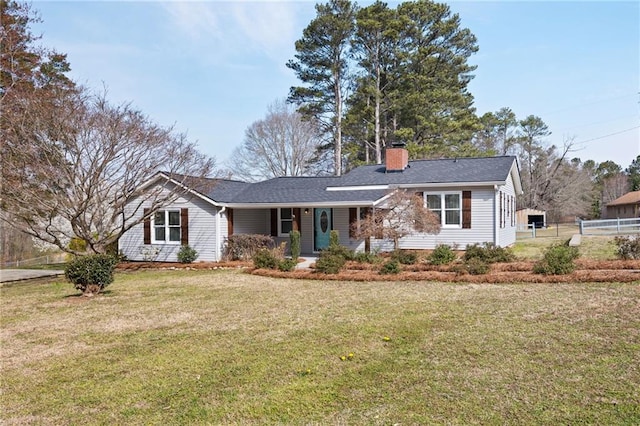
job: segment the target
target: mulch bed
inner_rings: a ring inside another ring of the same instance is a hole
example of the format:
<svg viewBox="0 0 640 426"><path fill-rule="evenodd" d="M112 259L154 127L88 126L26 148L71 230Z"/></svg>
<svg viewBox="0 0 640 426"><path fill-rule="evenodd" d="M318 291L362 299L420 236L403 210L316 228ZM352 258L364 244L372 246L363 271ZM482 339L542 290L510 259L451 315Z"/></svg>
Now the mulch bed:
<svg viewBox="0 0 640 426"><path fill-rule="evenodd" d="M272 270L255 269L250 272L256 275L283 278L323 280L366 281L426 281L480 283L531 283L596 282L640 282L640 260L634 260L594 261L596 260L576 260L577 269L573 273L564 275L550 275L536 274L531 271L535 262L523 261L491 264L489 273L481 275L473 275L456 271L454 265L431 265L423 263L412 265L402 265L402 272L398 274L381 275L378 271L381 265L375 265L352 262L347 262L345 270L337 274L325 274L310 270L299 270L292 272L284 272Z"/></svg>
<svg viewBox="0 0 640 426"><path fill-rule="evenodd" d="M196 262L188 264L184 264L175 262L133 262L120 262L117 266L118 271L156 270L174 270L178 269L189 270L206 270L229 269L240 269L253 267L253 263L244 261L214 262Z"/></svg>
<svg viewBox="0 0 640 426"><path fill-rule="evenodd" d="M207 270L230 269L247 269L251 274L277 278L348 281L425 281L479 283L541 283L598 282L640 282L640 260L622 260L600 261L580 259L576 261L577 270L570 274L562 275L551 275L533 274L532 269L535 262L525 261L491 264L489 273L482 275L473 275L456 271L454 265L431 265L424 263L412 265L402 265L402 272L398 274L381 275L378 271L381 265L352 262L347 262L345 270L338 274L325 274L310 270L298 270L287 272L254 268L252 262L199 262L188 264L165 262L122 262L116 267L120 271L156 270Z"/></svg>

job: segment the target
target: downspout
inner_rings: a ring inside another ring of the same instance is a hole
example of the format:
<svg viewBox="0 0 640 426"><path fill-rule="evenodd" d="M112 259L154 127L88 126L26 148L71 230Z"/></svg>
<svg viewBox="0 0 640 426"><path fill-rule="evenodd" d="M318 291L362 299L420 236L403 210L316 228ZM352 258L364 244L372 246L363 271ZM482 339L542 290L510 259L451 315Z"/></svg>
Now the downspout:
<svg viewBox="0 0 640 426"><path fill-rule="evenodd" d="M493 219L494 227L494 244L499 247L499 214L498 199L499 189L498 185L494 185L494 209L493 207L494 213Z"/></svg>
<svg viewBox="0 0 640 426"><path fill-rule="evenodd" d="M222 206L222 208L220 209L216 215L216 224L215 255L216 261L219 262L221 258L221 246L220 242L221 236L220 223L220 219L222 215L226 210L226 206Z"/></svg>

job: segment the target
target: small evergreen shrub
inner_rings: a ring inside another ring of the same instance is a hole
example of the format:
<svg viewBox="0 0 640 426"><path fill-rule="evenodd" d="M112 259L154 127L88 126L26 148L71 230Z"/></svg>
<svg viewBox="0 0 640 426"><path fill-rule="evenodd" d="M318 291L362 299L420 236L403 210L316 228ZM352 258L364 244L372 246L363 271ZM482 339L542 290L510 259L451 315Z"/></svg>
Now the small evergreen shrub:
<svg viewBox="0 0 640 426"><path fill-rule="evenodd" d="M301 252L301 242L300 238L301 238L300 232L296 230L292 230L289 234L290 240L290 244L291 258L296 262L299 257Z"/></svg>
<svg viewBox="0 0 640 426"><path fill-rule="evenodd" d="M546 249L542 260L541 260L534 265L533 272L536 273L550 275L556 275L569 274L575 270L575 265L574 260L579 257L579 251L577 247L570 247L567 242L550 246Z"/></svg>
<svg viewBox="0 0 640 426"><path fill-rule="evenodd" d="M196 260L198 256L198 252L194 249L187 245L182 245L177 255L178 262L185 264L192 263Z"/></svg>
<svg viewBox="0 0 640 426"><path fill-rule="evenodd" d="M616 255L621 259L630 260L634 260L640 259L640 240L637 236L633 237L627 237L617 236L614 240L617 247Z"/></svg>
<svg viewBox="0 0 640 426"><path fill-rule="evenodd" d="M487 263L507 263L515 260L515 256L510 248L506 248L498 246L492 243L484 243L483 245L475 244L466 246L465 253L462 259L466 261L473 258L477 258Z"/></svg>
<svg viewBox="0 0 640 426"><path fill-rule="evenodd" d="M354 252L353 260L360 263L367 263L372 264L377 263L381 261L381 258L377 255L373 253L359 252L355 253Z"/></svg>
<svg viewBox="0 0 640 426"><path fill-rule="evenodd" d="M276 269L278 266L280 261L273 252L272 250L266 249L261 249L255 254L253 258L253 262L255 267L261 269Z"/></svg>
<svg viewBox="0 0 640 426"><path fill-rule="evenodd" d="M354 260L355 256L355 252L342 245L337 244L335 245L331 245L325 250L322 252L327 252L333 255L341 256L346 260Z"/></svg>
<svg viewBox="0 0 640 426"><path fill-rule="evenodd" d="M114 271L117 264L117 259L112 256L104 254L91 254L93 255L80 256L70 261L65 268L65 276L76 288L86 294L97 294L114 281Z"/></svg>
<svg viewBox="0 0 640 426"><path fill-rule="evenodd" d="M287 259L282 259L278 264L278 269L281 271L285 272L289 272L294 270L297 264L297 261L291 258L285 258Z"/></svg>
<svg viewBox="0 0 640 426"><path fill-rule="evenodd" d="M329 247L338 246L339 244L339 232L336 230L332 230L330 231L329 240Z"/></svg>
<svg viewBox="0 0 640 426"><path fill-rule="evenodd" d="M333 254L329 251L323 251L320 256L316 262L316 270L323 273L328 274L335 274L339 273L344 266L346 262L345 258L337 254Z"/></svg>
<svg viewBox="0 0 640 426"><path fill-rule="evenodd" d="M259 234L236 234L228 237L224 250L224 258L230 260L240 260L247 261L252 259L257 252L263 249L271 249L275 247L275 240L270 236Z"/></svg>
<svg viewBox="0 0 640 426"><path fill-rule="evenodd" d="M430 255L429 254L428 262L433 265L442 265L449 264L455 260L457 256L454 252L451 247L445 244L440 244L436 246L436 247Z"/></svg>
<svg viewBox="0 0 640 426"><path fill-rule="evenodd" d="M391 274L397 274L401 272L401 269L399 261L395 259L392 259L383 264L380 270L380 274L386 275Z"/></svg>
<svg viewBox="0 0 640 426"><path fill-rule="evenodd" d="M489 273L489 264L485 261L477 257L464 261L464 268L469 274L476 275L483 275Z"/></svg>
<svg viewBox="0 0 640 426"><path fill-rule="evenodd" d="M408 265L412 265L416 263L417 257L416 253L403 250L395 250L391 255L391 259L395 260L401 264Z"/></svg>

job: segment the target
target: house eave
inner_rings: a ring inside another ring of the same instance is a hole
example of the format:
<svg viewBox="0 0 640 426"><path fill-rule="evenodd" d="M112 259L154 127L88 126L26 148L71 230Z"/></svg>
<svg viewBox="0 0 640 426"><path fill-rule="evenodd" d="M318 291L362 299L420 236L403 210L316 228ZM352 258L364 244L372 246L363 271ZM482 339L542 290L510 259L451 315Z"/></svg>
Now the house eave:
<svg viewBox="0 0 640 426"><path fill-rule="evenodd" d="M249 209L253 208L255 209L262 208L266 209L271 208L312 208L316 207L320 208L339 207L366 207L374 205L375 201L342 201L338 202L297 202L275 203L220 203L220 205L228 208L239 209Z"/></svg>

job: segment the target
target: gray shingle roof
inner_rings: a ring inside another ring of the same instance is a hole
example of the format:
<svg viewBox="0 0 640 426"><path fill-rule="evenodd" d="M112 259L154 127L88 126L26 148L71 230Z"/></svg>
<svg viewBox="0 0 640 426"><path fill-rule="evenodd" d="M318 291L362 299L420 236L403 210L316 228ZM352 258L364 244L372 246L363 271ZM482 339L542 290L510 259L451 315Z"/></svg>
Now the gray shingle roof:
<svg viewBox="0 0 640 426"><path fill-rule="evenodd" d="M409 167L400 172L386 172L385 165L369 165L359 167L344 175L339 186L354 186L378 184L387 184L456 183L501 182L506 181L516 157L510 156L501 157L471 158L448 159L418 160L409 162Z"/></svg>
<svg viewBox="0 0 640 426"><path fill-rule="evenodd" d="M232 204L268 204L295 205L329 203L350 203L364 205L378 200L388 193L389 189L353 190L327 190L327 188L380 185L406 185L460 183L485 183L506 182L515 159L513 156L425 160L410 161L407 169L397 172L386 172L385 165L368 165L359 167L340 177L282 177L256 183L249 183L227 180L217 180L215 187L206 193L213 201Z"/></svg>
<svg viewBox="0 0 640 426"><path fill-rule="evenodd" d="M280 177L257 183L253 183L235 196L231 202L240 204L259 203L291 204L345 202L364 203L379 199L384 196L386 191L382 190L370 191L327 191L326 188L338 184L341 178L337 177Z"/></svg>
<svg viewBox="0 0 640 426"><path fill-rule="evenodd" d="M205 194L210 198L216 201L225 203L226 202L230 202L240 193L253 184L245 182L230 180L216 179L212 188Z"/></svg>

